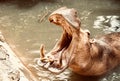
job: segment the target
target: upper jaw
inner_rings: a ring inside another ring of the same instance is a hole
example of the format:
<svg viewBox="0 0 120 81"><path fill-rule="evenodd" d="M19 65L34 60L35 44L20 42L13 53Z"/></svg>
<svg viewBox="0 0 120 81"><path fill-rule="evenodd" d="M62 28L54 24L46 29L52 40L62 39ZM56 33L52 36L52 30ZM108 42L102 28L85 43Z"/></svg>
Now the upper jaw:
<svg viewBox="0 0 120 81"><path fill-rule="evenodd" d="M79 30L79 28L76 28L71 24L60 14L54 14L50 16L49 19L50 22L59 26L62 27L64 33L69 34L67 35L72 36L73 31L75 30Z"/></svg>

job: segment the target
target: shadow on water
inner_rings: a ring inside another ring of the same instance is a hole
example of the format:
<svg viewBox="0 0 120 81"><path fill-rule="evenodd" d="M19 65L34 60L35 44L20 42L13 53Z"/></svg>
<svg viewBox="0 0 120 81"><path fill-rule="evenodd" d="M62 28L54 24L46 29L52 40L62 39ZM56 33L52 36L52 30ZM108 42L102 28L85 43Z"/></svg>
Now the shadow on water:
<svg viewBox="0 0 120 81"><path fill-rule="evenodd" d="M101 77L99 76L93 76L95 77L91 76L82 76L75 73L71 73L70 81L99 81Z"/></svg>
<svg viewBox="0 0 120 81"><path fill-rule="evenodd" d="M70 76L70 81L120 81L120 73L119 75L120 71L120 66L117 67L113 70L104 75L100 76L82 76L78 74L72 72Z"/></svg>
<svg viewBox="0 0 120 81"><path fill-rule="evenodd" d="M57 1L55 0L0 0L0 3L9 3L17 5L19 8L30 8L40 3L40 2L45 3L55 3Z"/></svg>
<svg viewBox="0 0 120 81"><path fill-rule="evenodd" d="M114 3L112 4L116 4L120 6L120 0L110 0Z"/></svg>

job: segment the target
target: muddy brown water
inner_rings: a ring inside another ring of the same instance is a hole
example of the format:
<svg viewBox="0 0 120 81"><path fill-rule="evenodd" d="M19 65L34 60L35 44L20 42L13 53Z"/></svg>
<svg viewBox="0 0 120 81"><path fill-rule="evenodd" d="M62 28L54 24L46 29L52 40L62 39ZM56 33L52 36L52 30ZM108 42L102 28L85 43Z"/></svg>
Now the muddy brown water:
<svg viewBox="0 0 120 81"><path fill-rule="evenodd" d="M58 75L53 74L47 71L40 67L39 66L36 62L38 60L39 56L39 48L41 44L45 44L47 52L54 46L56 42L59 38L62 32L61 28L56 26L56 25L49 23L48 18L49 14L56 9L60 8L61 7L66 6L70 8L75 8L78 12L78 14L81 20L82 26L82 28L87 29L89 29L91 33L91 37L93 37L107 33L114 32L119 32L120 30L120 0L73 0L75 1L67 0L0 0L0 30L4 35L6 39L12 48L16 51L17 51L17 54L23 62L31 71L36 78L40 81L98 81L100 78L100 81L120 81L120 72L119 67L116 71L108 73L108 76L103 76L102 78L96 77L84 77L76 74L72 72L68 69L64 72Z"/></svg>

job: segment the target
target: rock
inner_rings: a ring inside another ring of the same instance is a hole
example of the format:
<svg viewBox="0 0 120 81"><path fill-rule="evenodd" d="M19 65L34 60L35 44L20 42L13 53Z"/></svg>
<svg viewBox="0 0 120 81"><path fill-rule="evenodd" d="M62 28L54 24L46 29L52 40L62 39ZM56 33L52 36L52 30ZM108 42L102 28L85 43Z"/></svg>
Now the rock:
<svg viewBox="0 0 120 81"><path fill-rule="evenodd" d="M22 63L20 60L13 51L10 47L6 42L5 39L1 33L0 34L0 81L37 81L35 77L33 76L29 69L27 69L27 67L23 64Z"/></svg>

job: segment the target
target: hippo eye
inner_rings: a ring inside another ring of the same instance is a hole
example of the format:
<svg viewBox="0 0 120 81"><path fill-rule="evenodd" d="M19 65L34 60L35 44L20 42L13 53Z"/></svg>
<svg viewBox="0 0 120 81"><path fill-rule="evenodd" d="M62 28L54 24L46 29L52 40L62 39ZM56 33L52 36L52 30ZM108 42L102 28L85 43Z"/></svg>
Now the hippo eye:
<svg viewBox="0 0 120 81"><path fill-rule="evenodd" d="M89 30L85 30L85 32L86 32L89 37L90 35L90 31Z"/></svg>
<svg viewBox="0 0 120 81"><path fill-rule="evenodd" d="M87 32L88 36L90 36L90 32Z"/></svg>

